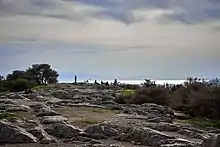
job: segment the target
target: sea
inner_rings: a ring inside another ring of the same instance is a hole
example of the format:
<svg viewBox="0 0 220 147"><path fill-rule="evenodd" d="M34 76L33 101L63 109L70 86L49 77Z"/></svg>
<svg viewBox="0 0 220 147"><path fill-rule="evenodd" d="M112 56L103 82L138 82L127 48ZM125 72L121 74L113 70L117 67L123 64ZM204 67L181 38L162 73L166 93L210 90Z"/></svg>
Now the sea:
<svg viewBox="0 0 220 147"><path fill-rule="evenodd" d="M152 81L156 81L154 82L158 85L164 85L166 83L173 85L182 84L187 80L150 80ZM119 83L124 84L128 84L139 85L145 82L143 81L145 80L118 80ZM101 83L101 81L105 82L112 83L115 81L113 80L95 80L99 83ZM71 83L74 81L60 81L60 83ZM93 83L96 81L94 80L88 80L89 83ZM80 82L85 82L83 81L77 81Z"/></svg>

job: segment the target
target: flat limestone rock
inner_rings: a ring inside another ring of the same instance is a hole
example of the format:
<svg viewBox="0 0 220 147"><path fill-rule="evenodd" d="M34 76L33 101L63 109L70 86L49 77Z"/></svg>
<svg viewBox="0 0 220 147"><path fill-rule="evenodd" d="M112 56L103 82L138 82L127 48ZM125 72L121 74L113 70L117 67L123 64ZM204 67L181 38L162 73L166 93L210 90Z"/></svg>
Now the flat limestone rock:
<svg viewBox="0 0 220 147"><path fill-rule="evenodd" d="M43 118L42 116L41 123L44 124L52 124L56 123L65 122L68 120L66 117L60 116L44 116Z"/></svg>

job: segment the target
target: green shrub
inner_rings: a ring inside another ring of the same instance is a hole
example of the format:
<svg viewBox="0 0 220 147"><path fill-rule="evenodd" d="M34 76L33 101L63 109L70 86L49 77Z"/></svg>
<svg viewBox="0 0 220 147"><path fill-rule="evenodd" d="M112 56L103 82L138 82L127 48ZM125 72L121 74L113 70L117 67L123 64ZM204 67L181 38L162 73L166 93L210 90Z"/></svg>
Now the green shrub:
<svg viewBox="0 0 220 147"><path fill-rule="evenodd" d="M147 88L142 88L136 91L132 97L131 99L131 103L138 104L149 103L153 103L161 105L164 105L168 106L170 102L171 98L170 95L170 91L167 89L163 87L145 87Z"/></svg>
<svg viewBox="0 0 220 147"><path fill-rule="evenodd" d="M131 103L130 100L131 102L131 97L133 96L129 95L118 95L120 96L116 97L115 102L121 104L127 104Z"/></svg>
<svg viewBox="0 0 220 147"><path fill-rule="evenodd" d="M124 103L130 104L128 103L136 104L153 103L155 103L161 105L169 105L169 104L171 97L169 96L170 92L169 90L163 87L145 87L147 88L142 88L135 91L133 90L124 90L120 93L122 93L117 99L116 97L116 102L122 104L126 104Z"/></svg>
<svg viewBox="0 0 220 147"><path fill-rule="evenodd" d="M24 91L25 90L29 89L31 86L29 81L25 79L17 79L13 81L12 82L11 91L16 92Z"/></svg>
<svg viewBox="0 0 220 147"><path fill-rule="evenodd" d="M128 96L131 95L129 96L134 95L135 91L136 90L129 89L125 89L120 91L122 95L127 96Z"/></svg>
<svg viewBox="0 0 220 147"><path fill-rule="evenodd" d="M174 88L167 88L160 86L154 86L139 88L135 90L122 90L120 91L121 95L117 97L115 101L118 103L123 104L134 104L153 103L161 105L169 106L173 109L177 110L196 118L204 118L213 119L215 120L220 119L220 87L211 87L206 85L202 83L189 83L185 85L181 85Z"/></svg>
<svg viewBox="0 0 220 147"><path fill-rule="evenodd" d="M49 87L48 87L44 85L39 85L34 87L31 89L38 91L49 91L50 90Z"/></svg>

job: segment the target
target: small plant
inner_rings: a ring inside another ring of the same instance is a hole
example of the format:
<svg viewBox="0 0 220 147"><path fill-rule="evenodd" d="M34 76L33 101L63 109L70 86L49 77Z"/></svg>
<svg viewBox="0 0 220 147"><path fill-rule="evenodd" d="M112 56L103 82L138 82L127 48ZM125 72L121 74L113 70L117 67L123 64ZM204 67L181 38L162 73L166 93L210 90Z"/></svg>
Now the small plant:
<svg viewBox="0 0 220 147"><path fill-rule="evenodd" d="M129 96L134 94L135 92L135 90L129 89L124 89L126 90L122 90L121 93L123 96Z"/></svg>

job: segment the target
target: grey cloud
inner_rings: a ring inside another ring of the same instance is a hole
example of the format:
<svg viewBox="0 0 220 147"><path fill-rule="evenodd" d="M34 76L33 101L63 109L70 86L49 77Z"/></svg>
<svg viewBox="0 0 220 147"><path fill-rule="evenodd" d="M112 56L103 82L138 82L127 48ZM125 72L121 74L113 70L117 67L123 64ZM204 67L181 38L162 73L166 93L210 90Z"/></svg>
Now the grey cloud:
<svg viewBox="0 0 220 147"><path fill-rule="evenodd" d="M105 19L111 19L120 21L127 24L136 23L134 22L140 21L133 16L133 11L140 9L167 9L176 11L176 13L167 15L168 14L162 15L162 19L163 18L184 22L182 23L193 24L199 22L215 19L220 20L220 3L214 0L210 1L211 0L167 0L132 0L102 0L104 1L96 0L43 0L19 0L21 1L13 0L0 0L0 15L31 15L56 18L61 19L75 20L79 19L83 19L87 17L91 17ZM102 7L104 10L99 10L92 12L84 14L75 13L69 5L73 5L76 3L81 3L86 5L90 5ZM46 12L43 10L48 10L57 11L57 13L50 12ZM65 8L61 7L65 5ZM178 11L181 10L181 13Z"/></svg>
<svg viewBox="0 0 220 147"><path fill-rule="evenodd" d="M219 20L220 19L220 15L219 9L220 11L220 5L219 1L215 0L134 0L107 0L104 2L97 2L97 0L85 1L87 0L74 0L76 1L87 4L92 5L96 5L101 6L105 8L111 8L112 11L114 11L115 6L116 8L120 7L121 9L125 10L124 13L128 12L129 11L140 9L166 9L175 10L176 12L177 13L167 15L163 15L163 17L169 19L177 21L181 21L181 22L189 24L193 24L198 22L207 21L211 19L215 19ZM121 19L120 14L118 18L119 19ZM183 11L180 14L179 10Z"/></svg>
<svg viewBox="0 0 220 147"><path fill-rule="evenodd" d="M71 6L73 1L69 0L50 0L46 1L42 0L22 0L18 2L18 1L13 0L9 1L5 0L0 0L0 16L15 15L22 15L33 16L48 17L60 19L65 19L73 21L83 19L90 17L105 19L112 19L117 20L123 22L127 24L133 23L135 20L131 11L126 11L120 10L122 9L118 7L116 11L116 9L111 9L111 7L100 10L99 9L92 11L88 13L76 13L72 8ZM100 2L100 4L104 2L98 1ZM67 3L62 3L65 2ZM110 3L105 3L108 4Z"/></svg>

